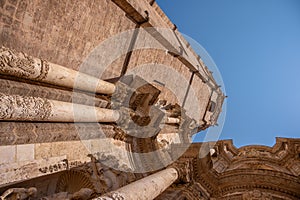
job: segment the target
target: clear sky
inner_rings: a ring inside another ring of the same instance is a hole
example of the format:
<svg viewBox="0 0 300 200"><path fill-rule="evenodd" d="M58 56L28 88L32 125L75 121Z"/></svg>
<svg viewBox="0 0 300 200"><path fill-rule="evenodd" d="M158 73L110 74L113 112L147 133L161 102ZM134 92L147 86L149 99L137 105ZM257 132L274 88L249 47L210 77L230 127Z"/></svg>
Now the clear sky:
<svg viewBox="0 0 300 200"><path fill-rule="evenodd" d="M275 137L300 137L300 15L300 0L171 0L157 0L157 2L170 19L175 23L180 31L200 43L212 57L219 69L226 87L227 103L227 114L225 124L220 139L233 139L235 145L239 147L250 144L261 144L271 146L275 143Z"/></svg>

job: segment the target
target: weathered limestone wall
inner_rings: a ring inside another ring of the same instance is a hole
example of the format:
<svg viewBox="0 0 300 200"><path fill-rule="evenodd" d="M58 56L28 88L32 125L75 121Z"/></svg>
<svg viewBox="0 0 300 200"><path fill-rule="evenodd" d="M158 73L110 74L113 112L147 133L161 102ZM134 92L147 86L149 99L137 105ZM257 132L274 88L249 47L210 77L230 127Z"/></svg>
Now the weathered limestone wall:
<svg viewBox="0 0 300 200"><path fill-rule="evenodd" d="M48 60L48 61L68 67L73 69L77 69L87 55L94 48L102 41L109 37L125 30L134 28L135 24L124 16L124 12L116 6L113 2L105 0L87 1L82 1L78 0L72 1L61 1L57 0L53 1L33 0L6 0L1 1L0 12L3 13L1 17L0 28L1 32L0 37L0 41L4 46L25 52L30 55Z"/></svg>
<svg viewBox="0 0 300 200"><path fill-rule="evenodd" d="M28 144L8 145L0 146L0 155L1 159L0 168L0 185L33 178L65 170L69 168L75 167L86 162L90 162L89 154L97 154L98 152L107 155L112 155L121 160L120 165L125 165L130 167L130 163L125 148L125 143L123 142L112 139L92 139L88 140L74 141L52 142Z"/></svg>
<svg viewBox="0 0 300 200"><path fill-rule="evenodd" d="M212 90L205 84L202 82L198 76L194 76L193 79L193 83L192 81L191 87L198 102L199 108L198 112L200 117L203 117L207 108L208 103L209 103ZM189 102L194 101L196 100L190 96L188 96L186 106L193 105L195 104ZM189 108L190 111L193 108Z"/></svg>
<svg viewBox="0 0 300 200"><path fill-rule="evenodd" d="M189 115L200 121L203 117L205 111L210 98L211 88L201 80L198 76L194 75L189 89L189 84L191 79L192 73L179 59L169 54L164 51L160 50L144 49L146 50L137 50L133 52L132 57L128 66L128 70L129 74L131 71L136 72L139 74L143 74L145 79L151 83L156 85L162 91L159 97L161 99L167 100L169 103L174 104L176 103L182 106L184 102L183 108L189 111L195 111L196 109L197 115L192 115L196 113L189 112ZM160 64L159 70L150 64ZM163 87L159 87L156 80L165 85ZM170 72L172 68L174 71Z"/></svg>

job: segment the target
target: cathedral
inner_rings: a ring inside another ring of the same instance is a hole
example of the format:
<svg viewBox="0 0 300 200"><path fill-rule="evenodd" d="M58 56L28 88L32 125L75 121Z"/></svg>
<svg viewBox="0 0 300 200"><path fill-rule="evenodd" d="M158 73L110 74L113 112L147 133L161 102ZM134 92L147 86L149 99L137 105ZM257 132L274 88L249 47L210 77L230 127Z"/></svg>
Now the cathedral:
<svg viewBox="0 0 300 200"><path fill-rule="evenodd" d="M201 58L159 7L155 0L91 0L86 1L74 0L0 0L0 159L0 200L23 200L27 199L56 200L167 200L260 200L300 200L300 139L284 138L276 138L276 144L272 147L253 145L236 148L231 140L221 140L213 142L193 143L192 139L195 134L201 134L210 127L217 126L226 97L216 79L216 75L209 69Z"/></svg>

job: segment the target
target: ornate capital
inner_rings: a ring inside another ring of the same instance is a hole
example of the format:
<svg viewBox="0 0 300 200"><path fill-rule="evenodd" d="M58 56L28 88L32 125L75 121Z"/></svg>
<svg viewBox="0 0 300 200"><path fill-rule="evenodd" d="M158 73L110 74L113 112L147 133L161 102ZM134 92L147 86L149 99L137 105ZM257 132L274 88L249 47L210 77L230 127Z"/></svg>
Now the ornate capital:
<svg viewBox="0 0 300 200"><path fill-rule="evenodd" d="M170 166L176 169L178 173L178 182L182 182L187 183L191 182L192 172L192 165L190 160L180 160L178 161L172 165Z"/></svg>

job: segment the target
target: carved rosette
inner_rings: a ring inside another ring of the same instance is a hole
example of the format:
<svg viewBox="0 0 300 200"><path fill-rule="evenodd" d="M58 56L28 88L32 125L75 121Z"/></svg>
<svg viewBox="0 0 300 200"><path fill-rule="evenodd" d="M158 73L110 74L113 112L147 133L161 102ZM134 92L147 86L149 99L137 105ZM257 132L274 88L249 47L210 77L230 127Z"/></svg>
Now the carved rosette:
<svg viewBox="0 0 300 200"><path fill-rule="evenodd" d="M24 53L15 51L2 46L0 49L0 73L2 74L19 77L22 78L36 80L41 80L45 79L48 73L49 69L49 65L47 61L34 58L31 57Z"/></svg>
<svg viewBox="0 0 300 200"><path fill-rule="evenodd" d="M123 194L119 192L112 192L105 194L105 196L95 198L94 200L125 200L125 198L124 194Z"/></svg>
<svg viewBox="0 0 300 200"><path fill-rule="evenodd" d="M2 93L0 93L0 120L24 120L28 121L39 120L47 120L52 114L52 106L49 100L43 98L35 97L25 97L17 95L6 95Z"/></svg>

